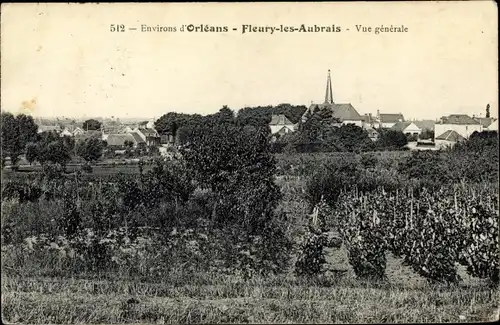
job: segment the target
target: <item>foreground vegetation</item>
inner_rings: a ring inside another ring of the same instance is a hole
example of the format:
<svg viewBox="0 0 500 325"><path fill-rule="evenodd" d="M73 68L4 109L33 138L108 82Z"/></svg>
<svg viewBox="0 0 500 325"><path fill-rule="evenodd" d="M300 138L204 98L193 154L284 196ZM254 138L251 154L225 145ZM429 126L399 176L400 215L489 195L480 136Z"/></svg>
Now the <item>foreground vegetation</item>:
<svg viewBox="0 0 500 325"><path fill-rule="evenodd" d="M147 169L139 165L137 174L100 175L76 173L68 174L60 166L48 164L38 173L21 177L11 173L2 183L2 313L3 321L29 323L114 323L137 322L170 323L313 323L488 321L495 317L498 302L498 138L489 134L474 135L468 142L449 151L418 153L398 152L356 153L272 154L267 131L238 125L224 111L182 132L191 141L181 148L182 159L165 162L160 159Z"/></svg>

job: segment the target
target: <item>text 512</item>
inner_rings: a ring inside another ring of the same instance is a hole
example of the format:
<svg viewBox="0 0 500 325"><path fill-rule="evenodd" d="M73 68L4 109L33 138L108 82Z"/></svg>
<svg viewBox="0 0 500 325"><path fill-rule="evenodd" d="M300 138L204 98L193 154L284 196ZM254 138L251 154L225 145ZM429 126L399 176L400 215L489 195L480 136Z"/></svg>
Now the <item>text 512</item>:
<svg viewBox="0 0 500 325"><path fill-rule="evenodd" d="M125 32L125 25L123 24L111 24L110 27L110 32Z"/></svg>

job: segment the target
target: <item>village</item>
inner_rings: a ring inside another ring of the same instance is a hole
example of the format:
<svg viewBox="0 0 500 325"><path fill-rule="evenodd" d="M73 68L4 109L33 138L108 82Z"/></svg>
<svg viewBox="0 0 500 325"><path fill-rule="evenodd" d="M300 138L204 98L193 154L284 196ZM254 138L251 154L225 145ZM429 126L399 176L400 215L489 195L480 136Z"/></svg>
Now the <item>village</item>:
<svg viewBox="0 0 500 325"><path fill-rule="evenodd" d="M273 114L269 122L270 130L274 140L284 135L293 133L298 131L300 123L305 123L308 116L319 110L327 110L340 122L331 126L352 124L365 130L372 141L376 142L382 130L391 130L401 132L406 135L409 143L405 146L410 150L437 150L452 147L457 143L467 140L474 132L491 131L498 131L498 119L490 116L490 108L488 103L483 112L479 110L470 114L452 114L436 120L428 119L406 119L402 112L382 112L378 109L375 114L369 113L360 114L351 103L338 103L333 100L333 95L330 69L328 71L324 103L316 104L312 102L302 115L301 119L294 124L285 114ZM125 154L127 148L144 150L141 152L155 152L164 157L171 157L173 150L178 144L178 140L172 133L160 134L155 128L156 118L147 119L95 118L77 121L73 118L61 118L52 119L35 119L40 134L48 131L73 138L76 144L90 138L99 139L107 143L108 153L110 149L115 158Z"/></svg>

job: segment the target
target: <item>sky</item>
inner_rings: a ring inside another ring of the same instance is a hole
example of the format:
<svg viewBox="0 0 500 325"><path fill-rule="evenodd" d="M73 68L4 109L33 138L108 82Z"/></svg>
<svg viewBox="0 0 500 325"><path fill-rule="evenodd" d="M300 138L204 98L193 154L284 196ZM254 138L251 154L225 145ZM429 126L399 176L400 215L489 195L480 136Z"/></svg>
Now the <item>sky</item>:
<svg viewBox="0 0 500 325"><path fill-rule="evenodd" d="M497 7L493 1L464 2L287 3L85 4L1 4L1 110L47 117L56 116L141 117L156 118L168 112L211 114L226 105L235 110L248 106L276 105L283 103L307 106L324 101L327 72L330 68L335 103L351 103L359 113L403 113L406 119L434 119L451 114L485 115L485 106L490 103L492 116L498 116L498 98ZM255 26L340 26L341 32L296 33L242 33L243 24ZM179 32L180 25L228 26L229 32ZM382 26L407 26L408 32L374 34L373 29ZM177 32L141 32L142 25L176 27ZM110 24L125 24L126 32L110 32ZM356 25L372 27L372 32L358 32Z"/></svg>

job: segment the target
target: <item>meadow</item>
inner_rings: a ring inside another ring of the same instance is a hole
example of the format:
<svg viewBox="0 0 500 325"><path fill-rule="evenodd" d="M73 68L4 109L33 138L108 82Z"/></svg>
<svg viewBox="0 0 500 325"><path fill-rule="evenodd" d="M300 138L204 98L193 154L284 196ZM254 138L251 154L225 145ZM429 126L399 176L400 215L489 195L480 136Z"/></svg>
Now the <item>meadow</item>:
<svg viewBox="0 0 500 325"><path fill-rule="evenodd" d="M163 163L165 168L148 168L141 172L106 175L97 169L90 175L33 173L26 177L19 173L2 173L2 320L7 323L39 324L116 323L346 323L459 322L491 321L498 318L498 204L497 162L472 168L478 157L473 153L438 153L381 152L377 153L277 154L274 182L281 195L275 208L281 221L274 225L270 236L253 235L242 239L239 220L219 219L221 215L243 214L255 194L247 188L228 199L232 205L243 206L241 210L221 210L212 192L191 185L188 173L174 162ZM342 238L342 245L330 245L324 238L330 236ZM445 251L432 250L440 245L454 247ZM447 274L458 275L451 280Z"/></svg>

